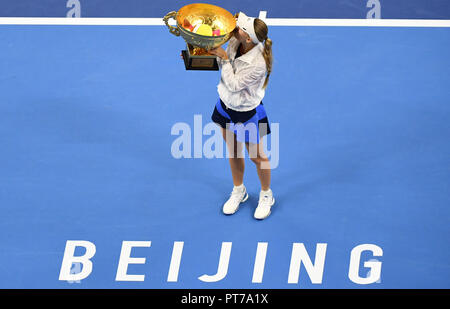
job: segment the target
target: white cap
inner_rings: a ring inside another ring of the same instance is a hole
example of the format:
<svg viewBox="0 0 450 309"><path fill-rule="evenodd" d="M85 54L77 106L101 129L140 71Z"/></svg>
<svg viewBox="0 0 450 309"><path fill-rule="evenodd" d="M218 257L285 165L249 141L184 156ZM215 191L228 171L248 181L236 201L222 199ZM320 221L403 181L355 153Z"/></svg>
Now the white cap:
<svg viewBox="0 0 450 309"><path fill-rule="evenodd" d="M255 18L246 16L243 12L239 12L239 15L237 21L237 26L249 35L253 43L257 44L260 42L257 37L254 28L254 22Z"/></svg>

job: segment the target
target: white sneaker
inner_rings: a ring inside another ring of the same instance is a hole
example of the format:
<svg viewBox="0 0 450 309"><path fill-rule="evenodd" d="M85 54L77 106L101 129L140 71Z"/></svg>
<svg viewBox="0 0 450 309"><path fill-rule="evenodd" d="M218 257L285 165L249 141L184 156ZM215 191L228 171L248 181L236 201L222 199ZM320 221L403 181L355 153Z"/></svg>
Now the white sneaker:
<svg viewBox="0 0 450 309"><path fill-rule="evenodd" d="M227 202L223 205L223 212L224 214L229 215L234 214L239 208L240 203L245 202L248 198L248 194L246 190L245 186L242 187L244 188L240 190L235 187L234 187L232 193L231 191L230 197Z"/></svg>
<svg viewBox="0 0 450 309"><path fill-rule="evenodd" d="M275 201L271 189L268 194L261 191L259 199L258 206L255 211L254 216L255 219L257 219L261 220L267 218L271 213L271 207L274 205Z"/></svg>

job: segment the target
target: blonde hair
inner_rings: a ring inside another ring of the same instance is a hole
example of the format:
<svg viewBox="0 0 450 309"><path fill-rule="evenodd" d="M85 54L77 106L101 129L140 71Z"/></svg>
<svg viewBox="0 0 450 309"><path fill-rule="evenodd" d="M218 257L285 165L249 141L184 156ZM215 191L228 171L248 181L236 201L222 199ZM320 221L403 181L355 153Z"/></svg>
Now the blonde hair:
<svg viewBox="0 0 450 309"><path fill-rule="evenodd" d="M265 81L263 86L264 90L267 86L272 69L273 58L272 53L272 40L268 38L268 28L265 22L259 18L255 18L254 23L254 27L255 33L257 37L260 42L264 42L264 45L263 56L265 60L267 69L267 73Z"/></svg>

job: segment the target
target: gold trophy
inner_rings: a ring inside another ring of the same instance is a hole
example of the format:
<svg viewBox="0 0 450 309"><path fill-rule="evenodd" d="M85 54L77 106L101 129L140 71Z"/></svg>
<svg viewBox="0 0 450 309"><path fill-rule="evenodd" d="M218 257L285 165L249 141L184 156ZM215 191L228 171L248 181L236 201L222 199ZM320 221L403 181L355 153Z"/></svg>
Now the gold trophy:
<svg viewBox="0 0 450 309"><path fill-rule="evenodd" d="M236 27L236 19L231 13L224 9L215 5L200 3L194 3L183 7L177 11L170 12L162 19L170 30L168 31L176 36L181 35L186 42L187 46L186 50L182 50L186 70L219 70L218 66L216 56L209 53L208 50L218 47L226 43L231 37ZM169 18L176 19L176 27L169 25Z"/></svg>

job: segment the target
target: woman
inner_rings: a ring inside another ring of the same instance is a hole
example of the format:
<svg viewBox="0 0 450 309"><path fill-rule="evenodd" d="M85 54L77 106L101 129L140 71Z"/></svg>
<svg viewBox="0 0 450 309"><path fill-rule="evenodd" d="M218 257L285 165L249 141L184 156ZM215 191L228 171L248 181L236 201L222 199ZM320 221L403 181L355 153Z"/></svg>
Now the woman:
<svg viewBox="0 0 450 309"><path fill-rule="evenodd" d="M250 158L255 164L261 184L261 188L258 205L254 214L255 219L264 219L270 215L271 209L275 202L270 186L271 172L269 161L263 150L263 136L270 133L270 128L265 110L262 101L272 68L272 41L267 37L268 31L267 25L260 19L249 17L240 11L237 17L237 26L229 42L226 51L221 47L210 50L210 53L216 55L221 72L221 80L218 86L219 99L216 105L211 119L222 127L222 133L227 145L230 156L229 161L231 169L234 187L230 197L223 207L223 212L228 215L233 214L239 209L239 205L249 198L243 182L244 168L244 160L242 156L243 144L245 144Z"/></svg>

